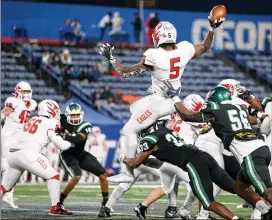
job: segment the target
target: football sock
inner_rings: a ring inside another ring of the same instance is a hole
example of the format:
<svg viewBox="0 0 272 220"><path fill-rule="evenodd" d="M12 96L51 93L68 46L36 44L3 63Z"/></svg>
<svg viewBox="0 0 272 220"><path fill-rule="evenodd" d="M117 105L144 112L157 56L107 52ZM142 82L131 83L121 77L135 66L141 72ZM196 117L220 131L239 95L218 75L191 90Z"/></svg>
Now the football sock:
<svg viewBox="0 0 272 220"><path fill-rule="evenodd" d="M190 187L187 193L186 199L185 199L183 207L188 210L190 211L192 208L193 204L195 201L195 197L193 193L191 188Z"/></svg>
<svg viewBox="0 0 272 220"><path fill-rule="evenodd" d="M265 203L263 200L259 200L256 204L255 207L263 214L267 213L268 211L269 213L269 208Z"/></svg>
<svg viewBox="0 0 272 220"><path fill-rule="evenodd" d="M52 205L53 206L57 205L57 203L59 203L60 187L60 181L56 179L49 179L48 182L48 189Z"/></svg>
<svg viewBox="0 0 272 220"><path fill-rule="evenodd" d="M102 192L103 201L102 202L102 206L105 206L108 200L108 194L110 193L106 192Z"/></svg>
<svg viewBox="0 0 272 220"><path fill-rule="evenodd" d="M176 207L177 196L179 185L179 183L175 183L175 184L172 191L168 194L168 206Z"/></svg>
<svg viewBox="0 0 272 220"><path fill-rule="evenodd" d="M117 200L119 200L124 193L125 193L125 189L119 185L113 190L113 191L110 196L105 206L111 209L114 204L115 204Z"/></svg>
<svg viewBox="0 0 272 220"><path fill-rule="evenodd" d="M62 205L65 199L66 199L67 195L66 195L62 192L61 191L60 198L60 202Z"/></svg>

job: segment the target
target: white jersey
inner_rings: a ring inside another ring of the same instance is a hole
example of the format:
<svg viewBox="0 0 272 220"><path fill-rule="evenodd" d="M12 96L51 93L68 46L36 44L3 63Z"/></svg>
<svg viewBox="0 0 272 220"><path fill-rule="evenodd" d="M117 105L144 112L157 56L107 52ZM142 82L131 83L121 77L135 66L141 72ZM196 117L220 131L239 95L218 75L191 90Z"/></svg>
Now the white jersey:
<svg viewBox="0 0 272 220"><path fill-rule="evenodd" d="M163 94L161 87L163 87L163 80L169 80L175 89L178 89L181 85L180 79L184 71L186 64L191 60L195 53L194 45L186 41L182 41L176 45L176 49L169 51L167 51L160 47L158 48L152 48L147 50L144 54L144 64L145 64L154 68L151 74L152 86L148 89L152 93Z"/></svg>
<svg viewBox="0 0 272 220"><path fill-rule="evenodd" d="M16 141L16 147L13 148L26 149L30 149L36 152L41 152L42 148L49 144L51 140L50 139L48 135L49 130L50 131L55 131L56 129L60 124L58 120L54 119L50 119L46 117L40 116L35 116L34 118L33 116L25 126L23 130L18 131L14 137Z"/></svg>
<svg viewBox="0 0 272 220"><path fill-rule="evenodd" d="M178 114L176 114L174 120L173 118L173 122L170 127L172 130L176 131L185 142L187 144L194 144L197 137L204 124L202 123L194 123L193 125L189 123L182 120Z"/></svg>
<svg viewBox="0 0 272 220"><path fill-rule="evenodd" d="M6 106L11 108L15 110L9 114L6 118L5 123L1 132L2 144L3 145L5 145L6 139L12 139L13 136L18 130L23 129L25 123L29 120L30 116L30 113L36 109L37 105L36 101L32 100L27 104L27 103L20 99L15 97L8 97L5 102L5 106Z"/></svg>
<svg viewBox="0 0 272 220"><path fill-rule="evenodd" d="M104 143L106 140L106 135L102 134L93 134L90 136L90 140L91 152L103 151L105 150L104 147Z"/></svg>

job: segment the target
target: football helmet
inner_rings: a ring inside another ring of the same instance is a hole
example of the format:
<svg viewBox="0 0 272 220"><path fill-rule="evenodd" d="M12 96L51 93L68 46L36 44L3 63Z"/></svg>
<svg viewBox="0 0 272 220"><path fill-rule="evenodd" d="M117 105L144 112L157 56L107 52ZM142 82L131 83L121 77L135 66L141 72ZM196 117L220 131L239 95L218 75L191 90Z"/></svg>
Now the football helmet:
<svg viewBox="0 0 272 220"><path fill-rule="evenodd" d="M38 106L38 116L45 116L51 118L49 119L53 118L57 120L60 120L60 109L58 104L54 100L46 99L42 101L41 101Z"/></svg>
<svg viewBox="0 0 272 220"><path fill-rule="evenodd" d="M226 88L222 86L219 86L215 87L209 91L206 97L206 100L211 101L216 103L220 103L224 101L231 100L231 95L230 91Z"/></svg>
<svg viewBox="0 0 272 220"><path fill-rule="evenodd" d="M83 111L81 106L77 103L71 103L66 107L65 114L67 118L67 122L72 125L78 125L83 122L84 111Z"/></svg>
<svg viewBox="0 0 272 220"><path fill-rule="evenodd" d="M177 36L177 32L174 26L174 25L169 22L164 22L166 21L162 22L161 22L156 26L152 35L154 45L156 48L160 46L159 45L166 43L176 43Z"/></svg>
<svg viewBox="0 0 272 220"><path fill-rule="evenodd" d="M24 81L19 82L17 85L16 85L14 89L14 93L15 97L19 98L26 102L29 102L32 98L32 90L30 84Z"/></svg>
<svg viewBox="0 0 272 220"><path fill-rule="evenodd" d="M218 86L222 86L229 90L231 94L231 96L237 97L242 94L244 88L243 88L238 80L232 79L224 79L226 80L222 80L218 85Z"/></svg>
<svg viewBox="0 0 272 220"><path fill-rule="evenodd" d="M169 120L168 119L164 119L160 120L160 119L158 120L150 126L147 128L139 132L138 131L137 137L138 135L138 140L142 139L143 138L149 134L154 132L162 128L164 128L168 126L169 122Z"/></svg>
<svg viewBox="0 0 272 220"><path fill-rule="evenodd" d="M187 96L186 96L184 100L183 99L183 103L188 110L195 112L199 112L202 107L203 103L204 103L204 99L200 96L196 94L191 94Z"/></svg>
<svg viewBox="0 0 272 220"><path fill-rule="evenodd" d="M92 133L96 135L101 134L101 131L100 127L96 126L95 125L92 129Z"/></svg>

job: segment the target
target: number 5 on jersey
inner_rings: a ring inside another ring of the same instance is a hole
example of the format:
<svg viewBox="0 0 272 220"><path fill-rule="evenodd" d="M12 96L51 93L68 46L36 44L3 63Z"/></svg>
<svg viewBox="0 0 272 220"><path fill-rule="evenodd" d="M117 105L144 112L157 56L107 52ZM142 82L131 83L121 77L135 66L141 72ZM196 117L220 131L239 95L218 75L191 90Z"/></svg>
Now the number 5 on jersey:
<svg viewBox="0 0 272 220"><path fill-rule="evenodd" d="M171 72L169 77L171 78L169 79L175 79L179 77L180 69L179 62L180 64L180 57L175 57L177 58L171 58L170 61L170 72Z"/></svg>

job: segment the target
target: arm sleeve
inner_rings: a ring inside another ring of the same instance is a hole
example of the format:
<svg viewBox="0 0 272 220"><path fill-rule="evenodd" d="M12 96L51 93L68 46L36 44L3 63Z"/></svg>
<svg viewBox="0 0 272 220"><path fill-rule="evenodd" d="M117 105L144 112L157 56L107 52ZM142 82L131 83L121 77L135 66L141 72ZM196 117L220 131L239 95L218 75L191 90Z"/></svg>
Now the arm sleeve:
<svg viewBox="0 0 272 220"><path fill-rule="evenodd" d="M5 102L5 106L7 106L7 107L15 109L18 105L19 104L17 99L13 97L8 97L10 98L7 98Z"/></svg>
<svg viewBox="0 0 272 220"><path fill-rule="evenodd" d="M191 60L195 53L195 48L193 44L187 41L183 41L181 42L177 45L178 49L182 52L183 56L182 55L183 60L187 63Z"/></svg>
<svg viewBox="0 0 272 220"><path fill-rule="evenodd" d="M149 151L153 149L156 144L158 140L159 139L155 136L153 135L149 135L145 137L140 141L139 146L139 151L142 152Z"/></svg>
<svg viewBox="0 0 272 220"><path fill-rule="evenodd" d="M156 61L154 57L154 49L148 49L143 55L143 61L144 65L151 67L157 66L156 65Z"/></svg>
<svg viewBox="0 0 272 220"><path fill-rule="evenodd" d="M195 114L190 115L186 115L179 111L179 110L176 105L175 103L175 107L177 111L177 112L181 118L185 121L192 122L199 122L201 123L206 122L210 120L215 117L212 114L200 112Z"/></svg>
<svg viewBox="0 0 272 220"><path fill-rule="evenodd" d="M58 135L57 135L53 129L51 129L47 131L47 134L52 143L59 149L62 150L66 150L70 148L72 146L70 142L64 140Z"/></svg>

